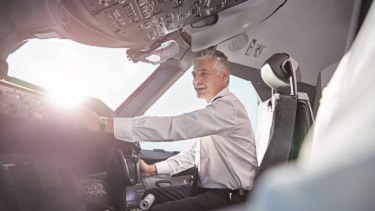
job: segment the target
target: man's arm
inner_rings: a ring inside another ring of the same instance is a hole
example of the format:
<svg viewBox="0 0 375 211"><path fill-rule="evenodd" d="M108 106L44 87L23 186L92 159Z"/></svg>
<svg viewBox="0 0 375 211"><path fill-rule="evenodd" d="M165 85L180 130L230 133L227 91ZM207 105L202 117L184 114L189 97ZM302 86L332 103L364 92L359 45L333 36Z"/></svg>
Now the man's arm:
<svg viewBox="0 0 375 211"><path fill-rule="evenodd" d="M149 165L142 160L140 160L140 165L142 176L148 177L156 175L169 175L171 176L180 172L187 169L192 168L195 164L196 145L196 141L195 140L191 147L183 151L176 155L171 157L164 161L158 162L154 164Z"/></svg>
<svg viewBox="0 0 375 211"><path fill-rule="evenodd" d="M228 134L235 128L237 119L237 108L232 102L220 100L210 105L203 109L188 113L176 116L164 117L152 117L144 116L133 118L114 118L114 135L116 139L132 142L163 142L183 140L207 136L209 135Z"/></svg>
<svg viewBox="0 0 375 211"><path fill-rule="evenodd" d="M188 169L194 167L195 163L195 159L197 146L197 141L195 140L191 146L187 149L174 156L171 157L164 161L156 163L155 164L158 174L166 174L171 176L178 173Z"/></svg>
<svg viewBox="0 0 375 211"><path fill-rule="evenodd" d="M104 132L110 134L114 134L113 119L114 118L108 118L107 124L104 125Z"/></svg>

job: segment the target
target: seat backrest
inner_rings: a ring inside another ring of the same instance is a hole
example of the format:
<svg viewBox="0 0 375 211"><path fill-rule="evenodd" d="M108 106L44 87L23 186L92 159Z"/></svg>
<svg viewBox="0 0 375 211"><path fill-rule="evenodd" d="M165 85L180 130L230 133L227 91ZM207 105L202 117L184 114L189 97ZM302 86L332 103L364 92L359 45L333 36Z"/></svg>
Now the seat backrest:
<svg viewBox="0 0 375 211"><path fill-rule="evenodd" d="M293 139L291 147L289 160L294 160L297 158L303 141L313 123L314 120L313 113L309 99L308 95L306 93L302 93L298 92L297 98L297 108L295 121L295 125Z"/></svg>
<svg viewBox="0 0 375 211"><path fill-rule="evenodd" d="M263 124L258 126L256 142L259 170L258 175L260 175L267 169L277 164L286 162L288 161L292 146L294 132L297 107L297 96L287 96L278 94L274 94L272 98L262 103L261 107L268 107L267 111L261 111L268 113L262 115L269 119L264 121L268 122L268 125ZM258 133L259 128L262 131Z"/></svg>
<svg viewBox="0 0 375 211"><path fill-rule="evenodd" d="M262 78L268 86L272 87L272 97L269 99L259 104L258 113L258 126L256 134L256 141L257 155L259 167L257 178L266 170L278 164L287 162L297 157L303 139L312 123L312 112L309 100L307 94L297 92L297 83L300 79L300 75L298 65L288 54L278 53L268 59L263 66L262 71ZM290 87L290 92L285 93L285 88Z"/></svg>

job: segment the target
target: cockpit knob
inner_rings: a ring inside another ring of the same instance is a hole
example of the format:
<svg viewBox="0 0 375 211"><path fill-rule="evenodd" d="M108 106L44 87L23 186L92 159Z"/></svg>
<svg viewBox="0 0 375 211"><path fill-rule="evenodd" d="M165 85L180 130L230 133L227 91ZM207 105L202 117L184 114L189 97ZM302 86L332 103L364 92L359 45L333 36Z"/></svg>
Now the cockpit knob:
<svg viewBox="0 0 375 211"><path fill-rule="evenodd" d="M141 7L147 3L147 0L139 0L139 6Z"/></svg>
<svg viewBox="0 0 375 211"><path fill-rule="evenodd" d="M144 17L147 19L149 19L152 15L152 13L148 11L144 13Z"/></svg>

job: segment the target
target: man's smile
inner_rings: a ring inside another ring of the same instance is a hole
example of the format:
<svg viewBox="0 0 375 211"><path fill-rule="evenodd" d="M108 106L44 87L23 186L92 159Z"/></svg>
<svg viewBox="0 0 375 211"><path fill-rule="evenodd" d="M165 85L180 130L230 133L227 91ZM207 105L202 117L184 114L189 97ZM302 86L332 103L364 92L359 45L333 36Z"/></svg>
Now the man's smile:
<svg viewBox="0 0 375 211"><path fill-rule="evenodd" d="M197 92L198 92L203 90L207 87L201 86L197 87L194 87Z"/></svg>

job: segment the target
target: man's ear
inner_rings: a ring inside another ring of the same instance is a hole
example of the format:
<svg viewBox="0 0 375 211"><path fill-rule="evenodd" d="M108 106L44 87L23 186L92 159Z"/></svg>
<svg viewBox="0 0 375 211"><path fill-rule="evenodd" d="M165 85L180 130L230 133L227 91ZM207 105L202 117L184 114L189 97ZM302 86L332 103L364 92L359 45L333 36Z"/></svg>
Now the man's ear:
<svg viewBox="0 0 375 211"><path fill-rule="evenodd" d="M229 80L229 72L226 68L223 72L223 78L227 83Z"/></svg>

